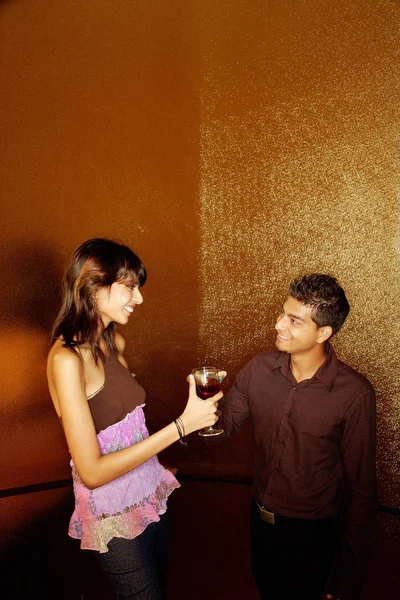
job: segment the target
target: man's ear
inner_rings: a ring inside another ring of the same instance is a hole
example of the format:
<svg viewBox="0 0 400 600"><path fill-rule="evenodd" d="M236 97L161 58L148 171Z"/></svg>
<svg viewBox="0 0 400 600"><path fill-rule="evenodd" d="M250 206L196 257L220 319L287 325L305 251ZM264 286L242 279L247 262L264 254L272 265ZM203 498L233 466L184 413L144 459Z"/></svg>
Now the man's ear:
<svg viewBox="0 0 400 600"><path fill-rule="evenodd" d="M327 326L320 327L318 331L318 337L317 342L319 343L323 343L329 339L332 336L333 330L331 326L327 325Z"/></svg>

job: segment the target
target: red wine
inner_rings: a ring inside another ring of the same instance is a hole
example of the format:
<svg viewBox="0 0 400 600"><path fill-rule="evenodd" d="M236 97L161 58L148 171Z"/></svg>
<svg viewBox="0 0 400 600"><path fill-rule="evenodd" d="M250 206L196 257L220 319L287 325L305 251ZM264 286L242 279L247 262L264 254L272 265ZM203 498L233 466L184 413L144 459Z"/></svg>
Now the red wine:
<svg viewBox="0 0 400 600"><path fill-rule="evenodd" d="M205 400L212 396L216 395L220 390L220 385L218 381L214 379L209 379L206 384L197 385L198 392L200 397Z"/></svg>

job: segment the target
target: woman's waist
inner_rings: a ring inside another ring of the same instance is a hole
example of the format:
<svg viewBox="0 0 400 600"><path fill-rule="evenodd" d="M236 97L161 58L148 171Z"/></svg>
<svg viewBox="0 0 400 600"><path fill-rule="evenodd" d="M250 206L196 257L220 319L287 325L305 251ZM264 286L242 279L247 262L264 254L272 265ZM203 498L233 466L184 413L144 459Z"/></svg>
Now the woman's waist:
<svg viewBox="0 0 400 600"><path fill-rule="evenodd" d="M83 503L90 506L90 511L95 515L103 515L118 514L142 504L152 498L156 501L161 492L162 496L166 488L179 486L174 476L161 465L155 456L124 475L104 485L90 490L85 486L71 461L75 495L78 505Z"/></svg>

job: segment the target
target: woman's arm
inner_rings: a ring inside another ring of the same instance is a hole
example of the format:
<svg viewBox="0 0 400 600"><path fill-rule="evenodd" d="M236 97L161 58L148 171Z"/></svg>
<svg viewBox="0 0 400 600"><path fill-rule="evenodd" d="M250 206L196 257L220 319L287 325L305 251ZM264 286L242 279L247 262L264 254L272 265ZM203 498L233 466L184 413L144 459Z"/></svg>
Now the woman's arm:
<svg viewBox="0 0 400 600"><path fill-rule="evenodd" d="M101 455L94 424L86 396L83 366L79 357L69 349L62 347L53 353L49 359L48 375L58 399L60 413L70 453L76 468L85 485L90 489L103 485L123 475L146 461L179 439L179 435L176 426L173 422L144 440L128 448L106 455ZM216 420L217 401L223 396L221 392L211 399L204 401L197 397L194 379L190 375L189 386L189 397L185 410L181 416L187 434L202 428L215 424Z"/></svg>

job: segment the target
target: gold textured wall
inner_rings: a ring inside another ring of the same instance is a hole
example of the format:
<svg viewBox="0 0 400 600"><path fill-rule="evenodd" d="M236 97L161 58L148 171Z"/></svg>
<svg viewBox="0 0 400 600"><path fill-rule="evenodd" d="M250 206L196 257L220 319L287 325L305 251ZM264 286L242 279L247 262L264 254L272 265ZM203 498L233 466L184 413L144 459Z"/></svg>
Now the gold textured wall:
<svg viewBox="0 0 400 600"><path fill-rule="evenodd" d="M73 249L86 238L100 234L118 238L137 249L149 268L149 280L144 290L145 302L125 331L128 361L148 390L148 415L151 428L160 427L182 410L186 393L185 376L196 362L215 361L229 369L228 383L247 359L260 350L273 347L273 323L290 279L303 271L326 270L337 276L347 290L353 311L334 344L344 359L367 375L376 387L378 398L380 502L399 507L399 377L397 363L399 332L399 89L400 5L393 0L279 0L221 0L160 0L156 3L100 0L77 0L55 3L48 0L0 1L0 79L1 209L0 263L3 286L3 316L0 358L2 417L0 425L0 485L2 489L69 477L68 454L47 392L45 366L49 329L58 305L57 292L63 266ZM177 444L164 455L183 470L221 476L252 473L249 429L219 449L205 449L198 436L192 436L187 452Z"/></svg>
<svg viewBox="0 0 400 600"><path fill-rule="evenodd" d="M201 91L201 270L202 296L200 329L203 352L208 361L220 362L233 375L255 352L273 347L275 317L286 296L289 281L303 272L323 271L337 276L347 292L351 307L349 319L333 344L342 358L370 378L376 389L378 404L378 465L381 503L400 505L400 374L398 366L400 345L399 167L400 37L399 5L394 2L283 0L279 3L267 2L235 2L235 11L226 9L220 22L210 21L200 34L204 57L204 81ZM231 463L241 463L241 443L231 445Z"/></svg>

